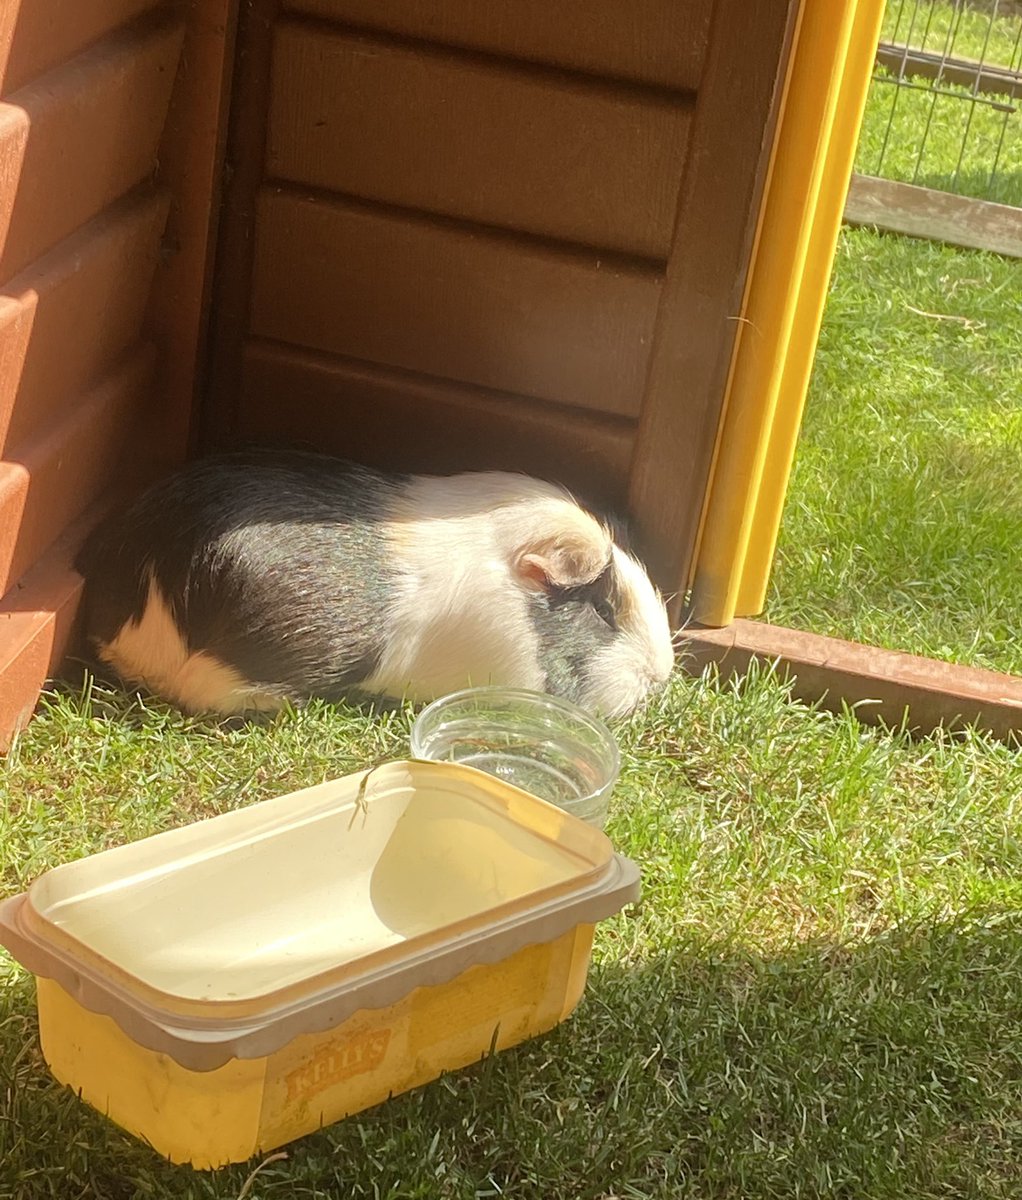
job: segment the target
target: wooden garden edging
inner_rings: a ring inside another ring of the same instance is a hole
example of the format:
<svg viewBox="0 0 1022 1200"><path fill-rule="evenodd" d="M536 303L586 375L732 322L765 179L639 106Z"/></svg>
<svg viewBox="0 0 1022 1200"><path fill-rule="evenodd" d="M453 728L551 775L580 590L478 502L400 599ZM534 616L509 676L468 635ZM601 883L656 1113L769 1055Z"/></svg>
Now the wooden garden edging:
<svg viewBox="0 0 1022 1200"><path fill-rule="evenodd" d="M967 197L881 178L856 174L852 178L844 210L844 220L848 225L873 226L886 231L1022 258L1022 209L1007 205Z"/></svg>
<svg viewBox="0 0 1022 1200"><path fill-rule="evenodd" d="M681 654L682 664L689 674L699 674L710 663L718 664L724 677L744 674L752 663L775 664L782 677L793 680L793 693L800 699L819 702L830 711L853 705L860 720L896 728L904 724L915 733L927 733L939 726L958 728L973 725L1003 739L1022 740L1022 678L765 624L754 620L739 619L722 629L690 628L685 631Z"/></svg>
<svg viewBox="0 0 1022 1200"><path fill-rule="evenodd" d="M969 88L988 94L1011 97L1022 88L1022 72L996 64L958 56L951 57L897 43L881 43L877 47L876 62L899 76L913 76Z"/></svg>

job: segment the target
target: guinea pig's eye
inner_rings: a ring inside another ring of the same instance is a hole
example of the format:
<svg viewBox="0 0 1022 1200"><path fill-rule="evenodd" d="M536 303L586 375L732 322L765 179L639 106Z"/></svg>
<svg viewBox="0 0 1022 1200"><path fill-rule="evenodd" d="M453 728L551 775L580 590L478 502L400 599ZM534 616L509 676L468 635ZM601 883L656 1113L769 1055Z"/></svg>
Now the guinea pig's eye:
<svg viewBox="0 0 1022 1200"><path fill-rule="evenodd" d="M609 599L604 598L592 601L592 606L597 614L610 628L616 632L618 628L615 613Z"/></svg>

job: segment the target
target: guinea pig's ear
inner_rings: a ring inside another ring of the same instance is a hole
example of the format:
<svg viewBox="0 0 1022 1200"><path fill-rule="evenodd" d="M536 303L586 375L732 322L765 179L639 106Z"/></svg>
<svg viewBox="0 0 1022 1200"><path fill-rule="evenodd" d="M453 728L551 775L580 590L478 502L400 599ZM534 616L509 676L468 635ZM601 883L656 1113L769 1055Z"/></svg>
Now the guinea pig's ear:
<svg viewBox="0 0 1022 1200"><path fill-rule="evenodd" d="M549 594L591 583L606 569L609 559L609 546L606 542L573 531L537 541L521 549L512 564L519 582L527 589Z"/></svg>

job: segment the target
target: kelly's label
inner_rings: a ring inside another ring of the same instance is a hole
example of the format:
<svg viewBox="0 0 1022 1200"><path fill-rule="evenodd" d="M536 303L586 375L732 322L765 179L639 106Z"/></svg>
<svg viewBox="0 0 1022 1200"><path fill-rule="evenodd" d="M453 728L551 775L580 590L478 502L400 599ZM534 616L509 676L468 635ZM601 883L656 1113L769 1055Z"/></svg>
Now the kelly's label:
<svg viewBox="0 0 1022 1200"><path fill-rule="evenodd" d="M383 1061L391 1035L390 1028L360 1034L338 1045L330 1045L315 1054L308 1062L285 1076L287 1102L307 1099L336 1084L376 1069Z"/></svg>

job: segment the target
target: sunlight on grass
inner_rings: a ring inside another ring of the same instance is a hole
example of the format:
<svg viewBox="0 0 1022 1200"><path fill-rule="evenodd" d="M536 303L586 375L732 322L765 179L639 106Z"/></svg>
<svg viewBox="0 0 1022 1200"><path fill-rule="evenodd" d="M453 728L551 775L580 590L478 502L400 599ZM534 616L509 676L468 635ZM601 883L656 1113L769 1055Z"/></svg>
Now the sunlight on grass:
<svg viewBox="0 0 1022 1200"><path fill-rule="evenodd" d="M1019 595L1019 534L1022 524L1022 267L1015 261L862 230L843 231L788 498L766 616L773 622L964 663L1022 674L1022 624Z"/></svg>
<svg viewBox="0 0 1022 1200"><path fill-rule="evenodd" d="M967 89L942 84L956 95L933 95L875 79L870 88L854 169L863 173L1014 205L1022 205L1022 116L994 110L983 104L972 105L960 97L968 96Z"/></svg>
<svg viewBox="0 0 1022 1200"><path fill-rule="evenodd" d="M880 68L869 92L854 168L862 173L1014 205L1022 205L1022 99L1019 95L994 97L981 93L976 104L971 103L971 89L940 80L941 95L927 90L937 83L908 73L907 86L898 86L896 73ZM983 60L1009 69L1022 70L1022 9L1002 5L999 15L991 21L990 5L981 8L920 0L887 0L881 38L940 54Z"/></svg>
<svg viewBox="0 0 1022 1200"><path fill-rule="evenodd" d="M873 1200L1007 1199L1017 1194L1017 1162L1022 1149L1022 1027L1017 1016L1022 964L1022 761L1015 751L974 736L913 741L802 707L766 672L737 687L678 678L645 714L619 727L624 763L608 833L643 869L644 902L599 927L589 988L576 1016L552 1034L297 1142L260 1174L253 1195L264 1198L519 1199L869 1197ZM56 862L405 753L410 713L369 714L321 704L262 725L230 730L100 692L51 697L0 772L0 870L5 894ZM252 1164L207 1175L167 1166L48 1079L36 1044L31 980L0 954L0 1196L5 1200L237 1199Z"/></svg>
<svg viewBox="0 0 1022 1200"><path fill-rule="evenodd" d="M1022 11L1002 3L996 16L991 19L992 3L974 6L967 3L952 4L949 0L888 0L882 21L881 40L910 45L933 52L974 59L983 58L985 62L1010 67L1019 63L1019 27L1022 22Z"/></svg>

